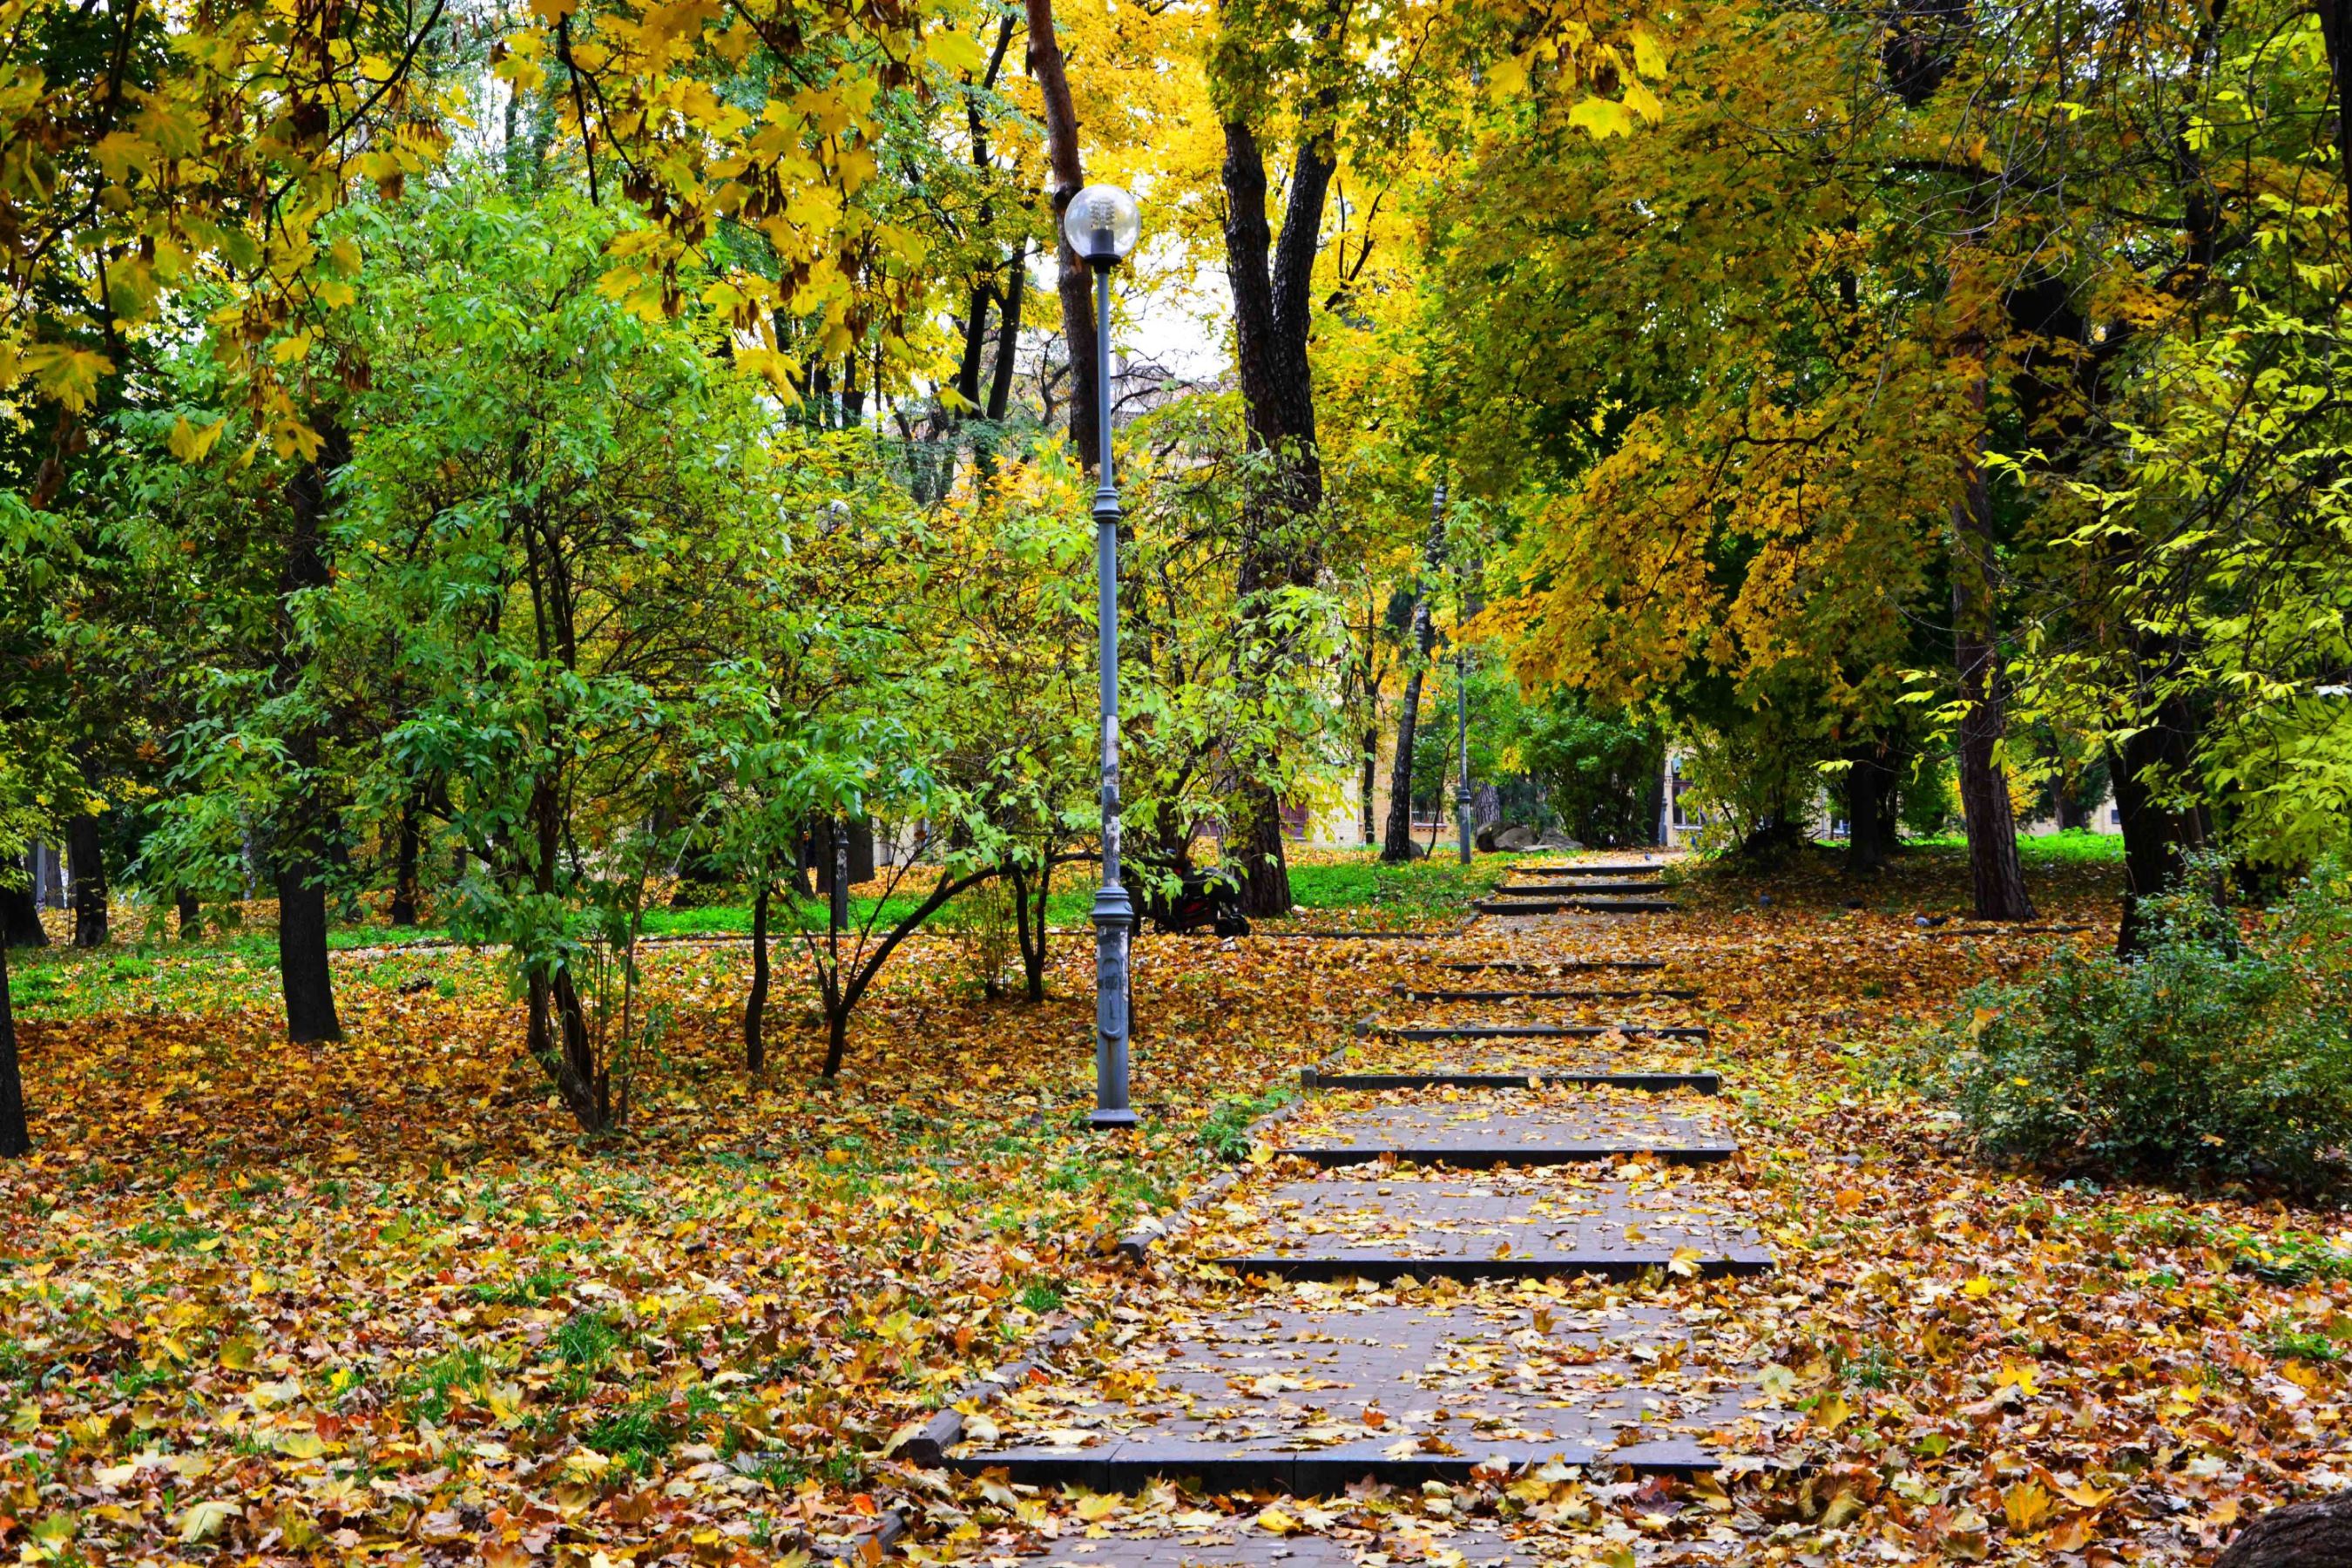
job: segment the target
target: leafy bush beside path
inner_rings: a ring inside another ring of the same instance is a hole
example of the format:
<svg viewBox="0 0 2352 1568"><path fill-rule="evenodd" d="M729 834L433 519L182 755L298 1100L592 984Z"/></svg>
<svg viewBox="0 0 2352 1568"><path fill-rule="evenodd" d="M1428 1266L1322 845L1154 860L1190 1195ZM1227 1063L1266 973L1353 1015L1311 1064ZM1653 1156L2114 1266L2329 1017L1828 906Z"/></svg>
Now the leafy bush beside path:
<svg viewBox="0 0 2352 1568"><path fill-rule="evenodd" d="M2336 1183L2352 1145L2352 879L2332 867L2305 880L2278 907L2246 923L2199 889L2158 900L2155 935L2146 958L2127 963L2067 946L2024 984L1983 985L1963 995L1961 1010L1929 1042L1943 1086L1980 1150L2047 1166L2170 1176L2253 1177L2311 1192Z"/></svg>

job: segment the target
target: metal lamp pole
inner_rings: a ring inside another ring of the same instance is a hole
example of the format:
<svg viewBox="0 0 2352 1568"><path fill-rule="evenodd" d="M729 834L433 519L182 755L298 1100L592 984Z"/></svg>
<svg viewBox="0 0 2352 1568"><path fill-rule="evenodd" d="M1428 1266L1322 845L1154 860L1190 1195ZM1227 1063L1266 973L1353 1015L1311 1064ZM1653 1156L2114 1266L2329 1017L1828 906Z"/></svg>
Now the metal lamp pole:
<svg viewBox="0 0 2352 1568"><path fill-rule="evenodd" d="M1132 1126L1138 1120L1129 1103L1130 952L1135 910L1120 879L1120 805L1118 763L1118 531L1122 513L1114 480L1112 456L1109 327L1112 270L1132 248L1139 231L1139 215L1132 197L1116 186L1091 185L1074 197L1065 214L1065 237L1096 271L1097 419L1098 485L1091 511L1097 529L1100 752L1101 881L1092 909L1097 955L1096 1041L1097 1103L1089 1121L1097 1129Z"/></svg>
<svg viewBox="0 0 2352 1568"><path fill-rule="evenodd" d="M1460 617L1457 610L1455 642L1457 671L1457 742L1459 760L1456 804L1460 865L1469 866L1473 858L1472 801L1469 756L1467 747L1467 713L1466 692L1467 649L1460 636Z"/></svg>

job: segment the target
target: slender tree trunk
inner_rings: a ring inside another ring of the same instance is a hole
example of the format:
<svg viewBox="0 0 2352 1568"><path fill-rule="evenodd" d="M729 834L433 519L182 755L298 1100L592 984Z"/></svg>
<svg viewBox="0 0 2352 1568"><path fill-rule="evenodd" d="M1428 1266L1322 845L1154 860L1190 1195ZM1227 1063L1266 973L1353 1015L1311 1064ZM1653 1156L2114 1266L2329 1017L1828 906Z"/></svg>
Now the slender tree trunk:
<svg viewBox="0 0 2352 1568"><path fill-rule="evenodd" d="M278 947L281 970L281 986L289 1040L298 1043L313 1043L342 1039L329 966L327 890L323 882L295 866L278 867L276 879L279 908Z"/></svg>
<svg viewBox="0 0 2352 1568"><path fill-rule="evenodd" d="M1994 590L1994 545L1990 489L1979 452L1973 447L1961 458L1961 492L1953 503L1952 604L1956 660L1962 709L1958 741L1959 783L1969 847L1975 915L1981 919L2028 920L2034 912L2024 884L2006 776L1997 762L1996 748L2006 731ZM1987 390L1981 376L1973 384L1972 402L1980 414Z"/></svg>
<svg viewBox="0 0 2352 1568"><path fill-rule="evenodd" d="M390 923L395 927L415 927L419 920L418 898L420 846L419 803L413 799L403 809L398 828L394 893L389 910Z"/></svg>
<svg viewBox="0 0 2352 1568"><path fill-rule="evenodd" d="M202 916L200 901L194 894L183 891L175 895L175 911L177 919L177 933L180 941L192 942L202 935Z"/></svg>
<svg viewBox="0 0 2352 1568"><path fill-rule="evenodd" d="M1045 973L1047 953L1047 909L1052 867L1049 859L1041 870L1035 889L1031 889L1026 874L1017 869L1012 873L1018 937L1024 973L1025 1000L1033 1004L1045 1001Z"/></svg>
<svg viewBox="0 0 2352 1568"><path fill-rule="evenodd" d="M73 945L79 948L102 947L109 939L109 890L100 840L100 818L94 814L82 814L68 819L66 835L73 914Z"/></svg>
<svg viewBox="0 0 2352 1568"><path fill-rule="evenodd" d="M1376 786L1379 732L1376 719L1363 732L1361 743L1360 791L1360 831L1362 843L1369 847L1379 841L1379 829L1376 820L1374 795Z"/></svg>
<svg viewBox="0 0 2352 1568"><path fill-rule="evenodd" d="M756 1078L763 1072L765 1060L763 1022L770 984L769 918L772 884L766 874L761 874L753 901L751 938L752 952L752 979L743 1015L742 1030L747 1070Z"/></svg>
<svg viewBox="0 0 2352 1568"><path fill-rule="evenodd" d="M1391 763L1389 808L1381 859L1391 863L1409 861L1415 857L1412 833L1412 756L1417 740L1417 721L1424 672L1418 662L1409 672L1400 706L1397 723L1397 750ZM1426 605L1416 606L1414 620L1415 633L1425 657L1429 642Z"/></svg>
<svg viewBox="0 0 2352 1568"><path fill-rule="evenodd" d="M1097 464L1100 450L1096 425L1097 389L1102 368L1096 362L1091 272L1061 235L1061 220L1070 201L1084 185L1077 123L1050 0L1024 0L1029 36L1027 59L1040 93L1053 184L1050 194L1055 237L1062 328L1070 365L1069 436L1082 465L1090 469Z"/></svg>
<svg viewBox="0 0 2352 1568"><path fill-rule="evenodd" d="M846 1030L851 1007L847 1005L827 1006L825 1016L827 1045L821 1077L829 1083L836 1079L845 1058Z"/></svg>
<svg viewBox="0 0 2352 1568"><path fill-rule="evenodd" d="M28 1153L31 1148L7 965L7 943L0 942L0 1158L17 1158Z"/></svg>
<svg viewBox="0 0 2352 1568"><path fill-rule="evenodd" d="M1399 713L1396 752L1391 768L1391 795L1382 860L1402 863L1412 858L1412 777L1420 704L1425 671L1435 646L1432 591L1445 549L1442 510L1434 509L1425 544L1423 570L1418 582L1410 631L1413 658Z"/></svg>

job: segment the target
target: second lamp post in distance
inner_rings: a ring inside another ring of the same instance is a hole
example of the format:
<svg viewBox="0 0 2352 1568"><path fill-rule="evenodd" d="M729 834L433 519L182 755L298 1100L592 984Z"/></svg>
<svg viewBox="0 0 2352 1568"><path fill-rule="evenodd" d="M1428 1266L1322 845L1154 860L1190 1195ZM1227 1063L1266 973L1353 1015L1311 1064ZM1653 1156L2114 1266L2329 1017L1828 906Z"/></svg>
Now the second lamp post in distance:
<svg viewBox="0 0 2352 1568"><path fill-rule="evenodd" d="M1097 526L1100 685L1100 797L1102 879L1092 910L1097 949L1096 1045L1097 1100L1090 1121L1097 1128L1130 1126L1138 1120L1129 1100L1129 952L1135 921L1133 903L1120 881L1118 745L1118 528L1122 515L1113 477L1109 332L1111 270L1132 251L1139 234L1139 211L1131 195L1116 186L1095 184L1080 190L1065 209L1064 234L1073 251L1095 270L1097 284L1096 318L1097 489L1091 511Z"/></svg>

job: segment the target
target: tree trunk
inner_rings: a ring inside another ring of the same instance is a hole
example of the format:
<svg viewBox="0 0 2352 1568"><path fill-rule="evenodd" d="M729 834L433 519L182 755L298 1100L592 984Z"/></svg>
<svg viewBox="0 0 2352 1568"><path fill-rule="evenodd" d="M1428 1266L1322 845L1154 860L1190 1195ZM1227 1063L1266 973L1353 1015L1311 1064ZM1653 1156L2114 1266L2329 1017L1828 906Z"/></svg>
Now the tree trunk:
<svg viewBox="0 0 2352 1568"><path fill-rule="evenodd" d="M279 867L276 878L279 909L278 941L283 999L289 1041L310 1043L341 1040L329 961L327 889L316 877L306 877L298 867Z"/></svg>
<svg viewBox="0 0 2352 1568"><path fill-rule="evenodd" d="M1431 590L1445 551L1441 486L1424 546L1423 570L1417 586L1410 633L1413 659L1398 716L1397 750L1391 764L1391 797L1381 860L1393 863L1412 860L1412 777L1420 702L1425 672L1435 644Z"/></svg>
<svg viewBox="0 0 2352 1568"><path fill-rule="evenodd" d="M2181 815L2165 808L2158 794L2167 774L2177 773L2189 761L2187 718L2178 700L2163 704L2147 725L2128 737L2111 755L2111 780L2124 838L2126 881L2117 942L2118 955L2127 957L2145 952L2147 933L2140 903L2177 884L2185 873L2187 853L2205 847L2210 837L2202 809Z"/></svg>
<svg viewBox="0 0 2352 1568"><path fill-rule="evenodd" d="M1376 823L1374 795L1376 784L1379 733L1376 709L1375 719L1363 731L1361 744L1360 794L1360 831L1362 843L1369 847L1379 840L1379 826Z"/></svg>
<svg viewBox="0 0 2352 1568"><path fill-rule="evenodd" d="M1381 856L1382 862L1396 863L1414 858L1412 827L1412 766L1419 709L1424 671L1418 662L1409 673L1400 706L1397 725L1397 749L1391 763L1389 806ZM1413 623L1415 635L1425 658L1430 640L1426 604L1416 605Z"/></svg>
<svg viewBox="0 0 2352 1568"><path fill-rule="evenodd" d="M1016 868L1012 874L1018 938L1024 973L1025 999L1034 1005L1045 1001L1045 973L1047 953L1047 904L1053 864L1048 860L1041 871L1033 895L1026 875Z"/></svg>
<svg viewBox="0 0 2352 1568"><path fill-rule="evenodd" d="M821 1076L828 1084L836 1079L845 1058L846 1028L851 1009L851 1005L829 1005L825 1010L827 1046Z"/></svg>
<svg viewBox="0 0 2352 1568"><path fill-rule="evenodd" d="M2034 912L2024 885L2007 780L1994 754L2005 730L1993 579L1994 548L1990 489L1979 450L1973 446L1961 458L1961 491L1953 503L1952 602L1956 663L1963 710L1958 728L1958 774L1969 857L1975 915L1982 920L2030 920ZM1986 386L1981 376L1972 384L1972 402L1980 413Z"/></svg>
<svg viewBox="0 0 2352 1568"><path fill-rule="evenodd" d="M1096 363L1096 331L1090 272L1062 235L1061 221L1070 201L1084 185L1077 125L1064 58L1055 30L1051 0L1024 0L1029 36L1026 59L1039 89L1053 184L1050 198L1054 216L1062 325L1070 367L1069 436L1083 468L1092 469L1098 462L1100 448L1096 425L1097 388L1102 367Z"/></svg>
<svg viewBox="0 0 2352 1568"><path fill-rule="evenodd" d="M68 819L66 835L74 919L72 944L79 949L103 946L109 938L108 910L109 891L100 836L100 819L94 814L81 814Z"/></svg>
<svg viewBox="0 0 2352 1568"><path fill-rule="evenodd" d="M1280 589L1312 585L1320 563L1306 522L1320 508L1321 479L1307 344L1313 308L1312 273L1326 196L1336 164L1329 138L1312 127L1295 144L1287 202L1278 245L1265 217L1268 186L1263 153L1251 125L1234 119L1224 125L1225 248L1235 311L1237 362L1248 446L1274 456L1273 477L1244 500L1237 595L1245 626L1262 617L1265 595ZM1280 831L1279 801L1271 784L1253 775L1237 794L1240 852L1236 864L1244 914L1278 917L1293 907ZM1279 647L1261 646L1244 635L1244 691L1265 684L1266 668L1286 656Z"/></svg>
<svg viewBox="0 0 2352 1568"><path fill-rule="evenodd" d="M2254 1519L2214 1562L2213 1568L2338 1568L2352 1561L2352 1491L2340 1491L2325 1498L2271 1510Z"/></svg>
<svg viewBox="0 0 2352 1568"><path fill-rule="evenodd" d="M763 1023L770 983L770 958L768 942L768 924L772 885L763 874L753 900L751 937L752 957L752 979L742 1018L742 1033L747 1070L756 1078L763 1072L765 1061Z"/></svg>
<svg viewBox="0 0 2352 1568"><path fill-rule="evenodd" d="M327 947L326 836L331 820L331 803L321 798L316 770L320 739L313 727L302 727L288 737L287 753L297 772L269 851L279 903L278 941L283 1000L290 1040L306 1043L341 1039ZM334 421L326 420L320 454L299 468L284 491L291 522L280 582L280 640L275 685L283 693L298 686L303 658L292 602L298 595L327 586L331 579L326 563L324 526L329 476L351 456L348 437Z"/></svg>
<svg viewBox="0 0 2352 1568"><path fill-rule="evenodd" d="M183 891L175 895L175 909L178 938L184 942L198 940L202 932L202 917L200 901L194 894Z"/></svg>
<svg viewBox="0 0 2352 1568"><path fill-rule="evenodd" d="M551 974L535 973L529 979L529 1048L548 1074L581 1129L593 1134L610 1125L611 1109L609 1074L598 1065L595 1045L587 1028L584 1008L569 969L559 963Z"/></svg>
<svg viewBox="0 0 2352 1568"><path fill-rule="evenodd" d="M1883 759L1884 745L1871 740L1856 744L1848 753L1846 813L1849 829L1849 849L1845 869L1848 875L1873 874L1882 869L1885 858L1884 798L1891 791L1892 776Z"/></svg>
<svg viewBox="0 0 2352 1568"><path fill-rule="evenodd" d="M29 880L23 889L0 884L0 946L46 947L47 939L40 919L37 890ZM33 862L33 856L28 852L26 861L28 871Z"/></svg>
<svg viewBox="0 0 2352 1568"><path fill-rule="evenodd" d="M7 943L0 942L0 1158L17 1158L28 1153L31 1148L15 1024L6 952Z"/></svg>
<svg viewBox="0 0 2352 1568"><path fill-rule="evenodd" d="M397 837L394 888L389 910L389 920L392 926L412 928L418 924L418 892L420 848L419 805L414 799L402 811Z"/></svg>

